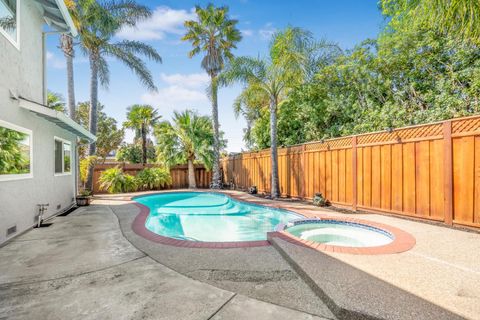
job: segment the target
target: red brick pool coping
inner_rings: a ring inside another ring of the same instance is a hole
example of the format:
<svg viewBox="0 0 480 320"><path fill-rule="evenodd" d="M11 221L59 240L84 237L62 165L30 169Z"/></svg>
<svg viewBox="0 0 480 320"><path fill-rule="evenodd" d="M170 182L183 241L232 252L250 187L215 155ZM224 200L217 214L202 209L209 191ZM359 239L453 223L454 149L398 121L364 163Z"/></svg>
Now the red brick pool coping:
<svg viewBox="0 0 480 320"><path fill-rule="evenodd" d="M238 248L257 247L270 245L270 241L274 236L294 244L310 248L319 251L353 254L373 255L399 253L409 250L415 245L416 241L414 237L408 233L402 230L392 226L375 222L347 217L330 216L323 214L314 212L313 210L306 210L284 203L269 201L262 199L251 199L251 196L244 196L228 193L224 193L226 195L237 200L279 209L289 210L306 218L320 220L334 220L362 224L384 230L393 236L394 240L390 243L386 245L374 247L349 247L328 245L298 238L284 231L282 226L276 231L267 233L267 240L255 241L229 242L208 242L181 240L159 235L149 230L145 227L145 223L150 213L149 208L137 202L133 201L131 202L141 210L132 223L132 230L137 234L151 241L173 246L189 248L210 248L217 249ZM222 193L218 191L214 192Z"/></svg>

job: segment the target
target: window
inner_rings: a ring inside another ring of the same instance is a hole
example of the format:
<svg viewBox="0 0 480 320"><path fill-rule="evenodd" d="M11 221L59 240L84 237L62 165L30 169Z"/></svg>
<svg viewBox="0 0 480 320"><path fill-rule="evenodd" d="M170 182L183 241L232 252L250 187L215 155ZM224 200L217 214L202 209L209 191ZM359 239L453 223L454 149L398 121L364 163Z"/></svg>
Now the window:
<svg viewBox="0 0 480 320"><path fill-rule="evenodd" d="M0 181L11 180L26 178L30 178L33 176L32 171L32 131L0 120Z"/></svg>
<svg viewBox="0 0 480 320"><path fill-rule="evenodd" d="M72 156L71 147L71 142L55 137L55 151L54 149L55 157L55 175L64 175L71 174L71 154Z"/></svg>
<svg viewBox="0 0 480 320"><path fill-rule="evenodd" d="M18 26L19 19L18 15L19 3L20 0L0 0L0 33L4 35L14 46L18 48L19 40L19 24Z"/></svg>

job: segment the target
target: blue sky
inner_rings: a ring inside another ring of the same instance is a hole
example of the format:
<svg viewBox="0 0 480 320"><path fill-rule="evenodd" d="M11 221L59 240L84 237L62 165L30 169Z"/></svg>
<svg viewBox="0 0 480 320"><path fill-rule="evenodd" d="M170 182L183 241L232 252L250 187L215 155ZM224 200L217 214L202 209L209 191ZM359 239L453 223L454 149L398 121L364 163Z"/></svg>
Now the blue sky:
<svg viewBox="0 0 480 320"><path fill-rule="evenodd" d="M193 18L193 8L197 3L203 6L210 2L219 5L229 5L231 17L239 20L238 26L244 37L233 54L240 55L265 55L270 37L272 33L289 25L308 29L318 38L323 38L337 43L344 49L351 48L366 38L376 37L384 24L376 0L299 0L283 1L251 0L209 1L172 0L168 1L138 1L152 8L153 14L152 18L140 24L137 30L124 30L117 35L117 39L132 39L144 41L155 47L163 58L162 64L148 62L159 92L150 92L142 86L134 74L119 62L114 60L110 61L111 82L108 90L101 88L99 92L99 100L105 107L105 112L121 124L125 119L127 106L138 103L145 103L153 105L165 119L169 120L174 110L194 109L203 114L210 114L210 105L204 92L209 78L200 67L201 56L191 59L186 56L191 47L189 43L182 43L180 39L184 33L183 21ZM240 87L221 89L219 96L219 120L228 142L227 150L233 152L240 151L244 146L242 139L245 122L242 118L236 119L232 111L232 102L240 91ZM66 79L64 58L58 47L58 38L51 35L47 41L48 85L49 90L66 95ZM76 94L77 101L89 101L89 70L88 59L77 49L74 65ZM125 140L130 143L133 136L133 132L127 132Z"/></svg>

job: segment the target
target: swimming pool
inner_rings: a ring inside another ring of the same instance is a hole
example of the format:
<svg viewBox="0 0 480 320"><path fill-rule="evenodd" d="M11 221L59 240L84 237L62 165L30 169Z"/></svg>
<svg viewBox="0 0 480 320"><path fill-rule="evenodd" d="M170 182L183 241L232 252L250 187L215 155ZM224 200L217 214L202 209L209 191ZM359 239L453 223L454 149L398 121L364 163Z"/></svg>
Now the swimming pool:
<svg viewBox="0 0 480 320"><path fill-rule="evenodd" d="M145 226L149 231L162 236L182 240L209 242L232 242L259 241L267 239L267 232L274 231L276 225L300 218L302 216L286 210L278 209L237 201L224 194L207 192L171 192L137 197L133 200L149 208L150 212L145 222Z"/></svg>

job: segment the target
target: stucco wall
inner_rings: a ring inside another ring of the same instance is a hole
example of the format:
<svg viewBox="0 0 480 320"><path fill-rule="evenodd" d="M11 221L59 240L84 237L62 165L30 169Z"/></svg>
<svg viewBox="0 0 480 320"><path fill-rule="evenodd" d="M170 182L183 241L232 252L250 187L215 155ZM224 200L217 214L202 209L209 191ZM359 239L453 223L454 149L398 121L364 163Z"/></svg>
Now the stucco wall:
<svg viewBox="0 0 480 320"><path fill-rule="evenodd" d="M14 47L4 36L0 34L0 119L16 125L33 131L33 178L9 181L0 181L0 244L7 240L6 233L7 228L17 225L17 232L12 237L31 227L35 222L38 212L37 203L50 203L46 216L50 216L70 206L74 199L75 163L72 163L72 174L65 176L54 176L54 135L72 142L72 150L74 150L76 137L63 129L19 107L18 101L10 99L9 89L26 98L41 103L43 95L42 80L42 35L43 21L39 12L33 1L27 0L22 0L20 14L20 50Z"/></svg>

